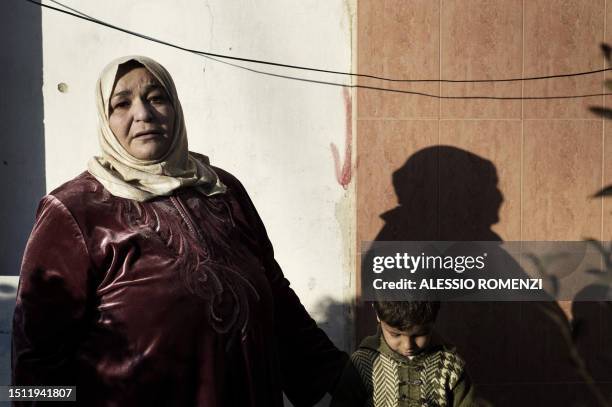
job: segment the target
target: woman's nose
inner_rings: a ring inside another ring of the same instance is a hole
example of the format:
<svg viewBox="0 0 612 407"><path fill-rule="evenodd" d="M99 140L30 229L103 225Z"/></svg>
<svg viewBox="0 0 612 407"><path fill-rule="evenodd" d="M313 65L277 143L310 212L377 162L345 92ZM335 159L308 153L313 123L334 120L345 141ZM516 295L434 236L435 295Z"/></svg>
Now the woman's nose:
<svg viewBox="0 0 612 407"><path fill-rule="evenodd" d="M151 121L154 116L151 111L151 107L145 102L141 100L137 100L132 104L134 119L138 121L144 121L146 122Z"/></svg>

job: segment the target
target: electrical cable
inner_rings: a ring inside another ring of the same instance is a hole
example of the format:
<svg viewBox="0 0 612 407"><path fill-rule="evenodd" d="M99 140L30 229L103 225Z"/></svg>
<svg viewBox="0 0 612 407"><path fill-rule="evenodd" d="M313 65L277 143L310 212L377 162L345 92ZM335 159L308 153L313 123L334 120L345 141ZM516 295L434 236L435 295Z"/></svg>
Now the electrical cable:
<svg viewBox="0 0 612 407"><path fill-rule="evenodd" d="M518 96L514 97L494 96L445 96L413 91L365 85L355 85L303 78L263 71L224 61L222 59L261 64L265 65L310 71L314 72L335 74L356 77L363 77L393 82L441 82L464 83L502 82L537 80L586 75L612 70L612 68L566 74L521 78L481 80L449 80L423 79L415 80L393 79L370 75L337 71L285 64L213 53L187 48L110 24L96 18L87 15L79 11L54 0L50 0L70 10L68 11L32 0L25 0L26 2L46 8L103 26L150 41L176 49L204 57L211 60L255 73L280 78L319 84L342 87L381 91L429 97L441 99L460 99L509 100L538 100L582 98L612 95L612 93L602 93L575 95L543 96Z"/></svg>
<svg viewBox="0 0 612 407"><path fill-rule="evenodd" d="M607 93L559 96L519 96L515 97L487 96L443 96L421 92L363 85L344 84L332 82L311 79L294 77L270 72L262 71L225 61L205 55L201 56L219 63L224 64L251 72L268 76L318 84L350 88L372 90L413 95L419 96L430 97L438 99L473 99L496 100L537 100L560 99L572 99L612 95L612 93Z"/></svg>

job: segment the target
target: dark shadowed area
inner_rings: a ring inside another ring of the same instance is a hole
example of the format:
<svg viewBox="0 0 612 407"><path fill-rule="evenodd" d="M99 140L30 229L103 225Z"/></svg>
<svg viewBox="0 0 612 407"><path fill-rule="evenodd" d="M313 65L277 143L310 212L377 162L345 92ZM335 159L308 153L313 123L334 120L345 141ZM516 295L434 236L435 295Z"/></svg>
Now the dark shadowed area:
<svg viewBox="0 0 612 407"><path fill-rule="evenodd" d="M18 0L11 0L0 3L0 36L2 43L0 61L0 77L4 78L0 100L0 120L2 132L2 147L0 151L0 184L4 188L0 205L1 222L0 235L0 275L18 275L23 250L34 221L34 216L38 201L45 193L45 149L43 121L44 117L42 88L43 82L41 16L41 8Z"/></svg>

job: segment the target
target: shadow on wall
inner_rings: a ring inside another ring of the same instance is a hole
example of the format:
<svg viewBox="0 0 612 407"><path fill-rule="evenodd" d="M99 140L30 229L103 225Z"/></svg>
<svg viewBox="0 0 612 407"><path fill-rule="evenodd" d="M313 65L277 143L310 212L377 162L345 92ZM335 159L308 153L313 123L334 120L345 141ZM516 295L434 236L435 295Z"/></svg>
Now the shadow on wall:
<svg viewBox="0 0 612 407"><path fill-rule="evenodd" d="M38 201L45 193L45 162L42 89L43 81L42 54L41 10L23 1L13 0L0 2L0 36L3 42L0 64L0 77L5 78L3 86L0 116L3 138L0 154L0 184L3 188L3 197L0 201L0 212L2 216L2 228L0 228L0 275L18 275L23 250L34 221L34 215Z"/></svg>
<svg viewBox="0 0 612 407"><path fill-rule="evenodd" d="M345 351L352 351L354 347L352 339L354 336L354 328L352 322L354 319L352 312L352 306L325 296L316 305L312 315L316 316L318 326L324 331L337 347Z"/></svg>
<svg viewBox="0 0 612 407"><path fill-rule="evenodd" d="M466 361L469 374L479 390L479 396L496 406L605 406L604 396L612 404L612 365L610 355L612 307L574 302L574 308L582 329L573 331L564 313L555 301L536 302L450 302L443 304L436 326L438 331L450 342L454 344ZM447 146L436 146L421 150L408 158L405 164L393 174L393 183L399 202L397 207L381 215L385 223L375 241L502 241L501 237L491 230L491 226L499 221L498 213L504 198L497 185L498 181L497 172L493 163L467 151ZM356 308L358 340L375 332L375 316L369 303L360 303ZM527 277L526 273L516 263L515 277ZM592 371L581 369L587 365Z"/></svg>

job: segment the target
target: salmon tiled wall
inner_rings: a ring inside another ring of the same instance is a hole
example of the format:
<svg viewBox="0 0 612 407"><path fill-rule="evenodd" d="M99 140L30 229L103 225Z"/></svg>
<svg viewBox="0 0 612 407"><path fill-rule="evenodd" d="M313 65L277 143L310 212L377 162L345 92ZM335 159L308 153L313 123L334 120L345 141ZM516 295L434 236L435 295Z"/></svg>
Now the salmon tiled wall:
<svg viewBox="0 0 612 407"><path fill-rule="evenodd" d="M456 146L492 161L497 169L504 198L499 223L492 228L505 240L578 240L588 237L611 239L609 214L612 204L595 199L589 197L612 180L612 166L603 154L611 148L610 125L590 112L587 107L604 105L603 96L566 100L451 100L359 89L357 109L358 195L358 241L373 240L382 223L378 215L396 204L391 183L391 173L400 167L412 153L432 143ZM546 0L358 0L358 73L409 79L485 79L526 77L602 69L605 63L598 46L605 39L612 40L612 35L604 33L606 26L612 27L612 5L602 0L562 1ZM358 79L361 85L389 87L450 96L490 95L519 97L601 93L604 76L600 73L586 76L535 81L467 84L463 83L437 83L398 84L363 78ZM382 195L373 196L371 191L386 190ZM425 131L423 121L433 121Z"/></svg>
<svg viewBox="0 0 612 407"><path fill-rule="evenodd" d="M612 106L612 97L601 96L556 100L454 100L359 89L357 93L357 244L375 239L385 224L380 215L398 206L391 175L419 150L436 145L456 147L489 161L495 166L503 202L498 212L499 221L490 228L503 240L581 240L589 237L612 241L612 200L593 199L592 195L612 182L612 122L606 122L589 111L589 106ZM612 43L612 0L358 0L357 37L357 69L359 73L405 79L482 79L523 78L603 69L606 65L598 45L605 41ZM445 96L482 96L529 97L603 93L604 72L586 76L530 81L466 83L429 82L402 83L360 78L357 83L367 86L389 87ZM439 216L431 221L440 236L444 233L439 220L444 216L439 197L444 195L445 181L439 179L429 202L438 208ZM371 331L369 318L358 320L357 332L363 334ZM570 303L561 303L566 315L571 317Z"/></svg>

